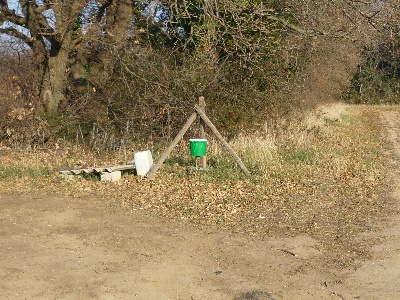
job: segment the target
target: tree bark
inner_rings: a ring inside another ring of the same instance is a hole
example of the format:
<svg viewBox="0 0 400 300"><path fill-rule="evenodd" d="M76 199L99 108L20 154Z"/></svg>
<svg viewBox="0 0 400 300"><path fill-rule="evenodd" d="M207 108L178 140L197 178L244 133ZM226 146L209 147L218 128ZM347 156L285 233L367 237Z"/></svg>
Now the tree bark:
<svg viewBox="0 0 400 300"><path fill-rule="evenodd" d="M79 42L80 41L73 38L71 33L69 31L64 37L60 43L57 39L51 40L51 49L46 54L46 58L42 66L43 80L40 89L40 98L44 112L51 114L58 114L58 109L65 101L66 96L65 93L68 81L68 76L67 67L70 53Z"/></svg>
<svg viewBox="0 0 400 300"><path fill-rule="evenodd" d="M133 5L132 0L109 0L104 2L103 9L100 9L98 17L98 21L105 24L103 28L105 34L102 41L105 46L109 48L108 51L102 51L96 56L96 60L101 63L93 65L93 73L97 75L96 82L102 85L109 77L113 72L115 62L115 58L109 53L115 54L126 45L127 40L129 36L127 33L129 25L133 18L132 5ZM90 34L97 34L95 31ZM105 10L106 9L107 13L105 16Z"/></svg>
<svg viewBox="0 0 400 300"><path fill-rule="evenodd" d="M42 102L43 106L45 112L51 114L57 114L59 106L63 104L65 99L65 90L67 85L67 81L66 71L68 59L68 55L60 55L53 57L49 57L48 61L47 66L45 66L43 83L42 84L40 98Z"/></svg>

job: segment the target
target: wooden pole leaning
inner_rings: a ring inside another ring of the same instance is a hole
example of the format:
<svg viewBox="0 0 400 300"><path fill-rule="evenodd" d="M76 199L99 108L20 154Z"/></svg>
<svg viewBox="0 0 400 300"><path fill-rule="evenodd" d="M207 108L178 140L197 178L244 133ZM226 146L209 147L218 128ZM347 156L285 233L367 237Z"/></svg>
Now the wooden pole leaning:
<svg viewBox="0 0 400 300"><path fill-rule="evenodd" d="M164 152L156 164L152 166L150 170L147 175L147 177L150 181L152 179L157 171L161 166L167 158L174 148L179 142L198 116L201 118L201 134L205 136L204 129L204 124L208 126L224 146L233 157L236 162L242 170L247 176L250 176L250 173L239 157L230 145L226 141L222 136L214 125L206 115L203 109L204 99L203 97L200 97L200 105L195 105L195 112L189 118L185 124L179 132L175 138ZM204 159L203 166L205 168L206 162Z"/></svg>
<svg viewBox="0 0 400 300"><path fill-rule="evenodd" d="M200 138L204 139L206 138L205 131L205 123L203 119L201 117L200 119ZM207 158L206 156L202 156L201 158L200 156L200 164L204 171L205 170L207 169ZM199 98L199 108L201 108L205 113L205 100L203 96L202 96L200 97Z"/></svg>
<svg viewBox="0 0 400 300"><path fill-rule="evenodd" d="M175 147L183 137L186 132L190 127L197 117L197 113L195 111L189 118L183 127L179 132L175 138L164 152L161 157L156 164L152 167L147 175L147 177L150 181L152 179L157 171Z"/></svg>
<svg viewBox="0 0 400 300"><path fill-rule="evenodd" d="M225 147L228 151L233 157L244 173L248 176L250 176L250 173L239 157L234 150L226 141L222 136L214 125L209 119L201 108L197 105L196 104L195 109L196 111L206 124L213 132L220 141Z"/></svg>

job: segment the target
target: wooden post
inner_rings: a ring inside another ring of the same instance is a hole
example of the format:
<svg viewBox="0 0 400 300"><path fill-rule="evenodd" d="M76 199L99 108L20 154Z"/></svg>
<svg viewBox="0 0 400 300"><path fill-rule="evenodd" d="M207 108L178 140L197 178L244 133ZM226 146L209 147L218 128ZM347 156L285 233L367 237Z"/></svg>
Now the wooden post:
<svg viewBox="0 0 400 300"><path fill-rule="evenodd" d="M200 119L200 138L205 139L206 139L205 132L205 123L203 119L201 117ZM201 158L200 156L200 164L203 170L206 170L207 168L207 160L206 156L202 156ZM200 97L199 98L199 108L203 111L205 112L205 101L203 96L202 96Z"/></svg>
<svg viewBox="0 0 400 300"><path fill-rule="evenodd" d="M233 149L225 140L214 125L213 124L208 118L204 112L200 107L196 105L195 109L200 116L221 142L233 157L237 163L246 175L250 176L250 173Z"/></svg>
<svg viewBox="0 0 400 300"><path fill-rule="evenodd" d="M174 148L183 137L186 132L195 120L197 117L197 113L193 113L189 118L183 127L169 146L164 152L161 157L156 164L152 167L147 175L147 178L151 180L152 179L154 175L172 151Z"/></svg>

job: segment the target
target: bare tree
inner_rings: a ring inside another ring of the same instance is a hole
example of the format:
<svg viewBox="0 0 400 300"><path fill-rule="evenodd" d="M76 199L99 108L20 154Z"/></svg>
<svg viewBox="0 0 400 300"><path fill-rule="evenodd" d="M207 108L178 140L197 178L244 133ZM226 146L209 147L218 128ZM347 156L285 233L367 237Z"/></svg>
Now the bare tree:
<svg viewBox="0 0 400 300"><path fill-rule="evenodd" d="M85 34L92 33L91 38L106 38L108 43L113 44L121 43L125 37L125 32L132 18L132 0L106 0L98 1L78 0L68 1L64 0L56 1L45 0L41 1L21 0L17 1L18 6L11 7L9 0L0 0L0 33L6 34L24 42L26 46L31 49L39 83L37 90L37 95L41 101L38 108L50 113L57 113L57 109L65 100L66 87L69 74L68 64L77 57L77 53L85 46ZM83 25L87 26L86 32L82 31Z"/></svg>

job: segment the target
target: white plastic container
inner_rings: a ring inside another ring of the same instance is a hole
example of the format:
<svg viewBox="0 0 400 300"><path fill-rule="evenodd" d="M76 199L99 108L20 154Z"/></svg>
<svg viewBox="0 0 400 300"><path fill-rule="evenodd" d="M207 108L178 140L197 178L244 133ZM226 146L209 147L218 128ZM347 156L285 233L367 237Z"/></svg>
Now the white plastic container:
<svg viewBox="0 0 400 300"><path fill-rule="evenodd" d="M138 175L142 176L146 175L149 171L153 164L153 159L150 150L145 150L147 151L138 152L134 154L134 160L136 168L137 174Z"/></svg>
<svg viewBox="0 0 400 300"><path fill-rule="evenodd" d="M115 182L120 180L122 172L120 171L116 171L112 172L102 172L100 175L100 180L102 181L106 181Z"/></svg>

